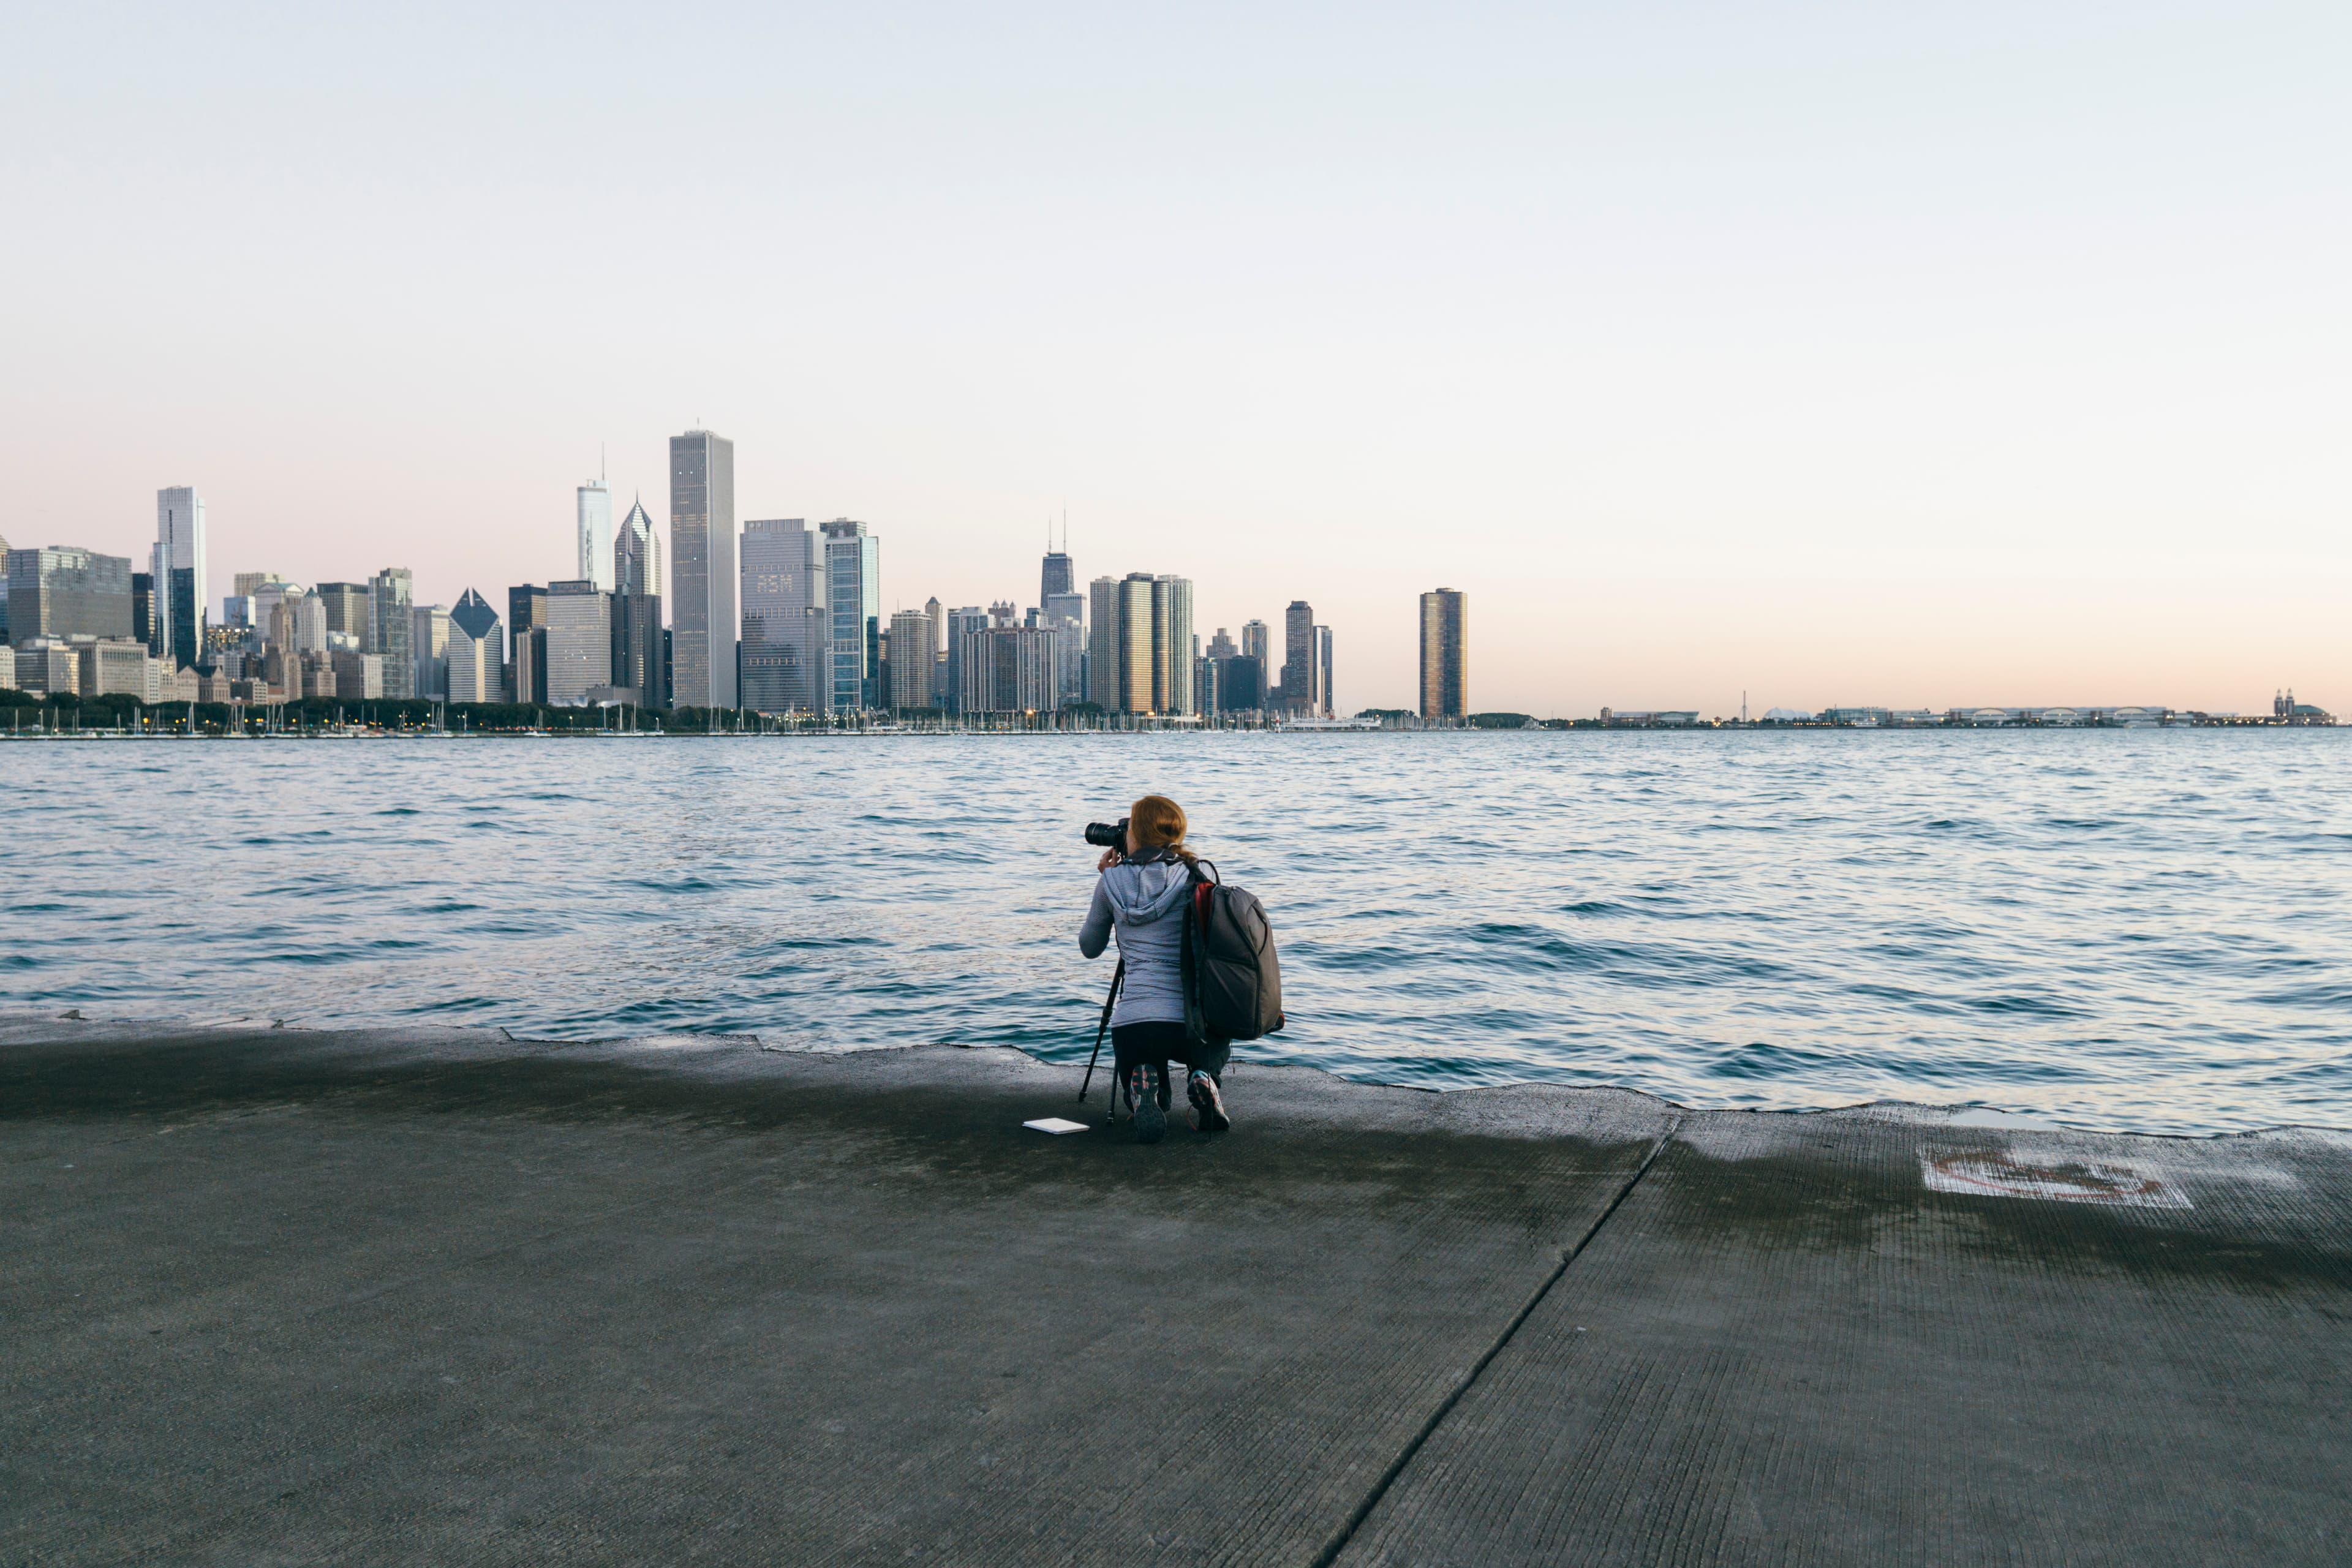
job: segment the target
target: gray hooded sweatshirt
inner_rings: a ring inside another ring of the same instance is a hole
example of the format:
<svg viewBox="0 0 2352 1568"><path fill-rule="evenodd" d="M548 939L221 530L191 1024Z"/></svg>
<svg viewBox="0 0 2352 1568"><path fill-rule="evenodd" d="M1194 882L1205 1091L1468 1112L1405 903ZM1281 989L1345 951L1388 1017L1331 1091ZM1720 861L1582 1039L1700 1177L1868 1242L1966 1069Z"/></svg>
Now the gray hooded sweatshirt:
<svg viewBox="0 0 2352 1568"><path fill-rule="evenodd" d="M1112 1019L1114 1026L1147 1022L1184 1022L1181 980L1181 918L1192 883L1189 869L1180 859L1138 863L1124 861L1101 873L1078 938L1082 954L1090 959L1101 954L1115 930L1127 973Z"/></svg>

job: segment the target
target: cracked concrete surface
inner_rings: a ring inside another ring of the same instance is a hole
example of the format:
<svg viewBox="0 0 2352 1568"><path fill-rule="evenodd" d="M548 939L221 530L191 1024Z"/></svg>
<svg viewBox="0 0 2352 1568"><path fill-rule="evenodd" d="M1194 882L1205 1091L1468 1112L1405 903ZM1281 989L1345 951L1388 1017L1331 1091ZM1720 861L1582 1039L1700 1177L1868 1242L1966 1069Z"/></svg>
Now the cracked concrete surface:
<svg viewBox="0 0 2352 1568"><path fill-rule="evenodd" d="M1018 1123L1073 1110L1077 1072L1000 1051L773 1052L745 1037L556 1045L472 1030L329 1030L0 1019L1 1320L0 1563L868 1562L1181 1563L2341 1562L2352 1557L2343 1382L2352 1368L2352 1139L2309 1131L2210 1141L2101 1137L1883 1106L1821 1116L1686 1112L1633 1093L1538 1088L1428 1094L1244 1065L1231 1082L1236 1131L1140 1148L1101 1128L1055 1139Z"/></svg>

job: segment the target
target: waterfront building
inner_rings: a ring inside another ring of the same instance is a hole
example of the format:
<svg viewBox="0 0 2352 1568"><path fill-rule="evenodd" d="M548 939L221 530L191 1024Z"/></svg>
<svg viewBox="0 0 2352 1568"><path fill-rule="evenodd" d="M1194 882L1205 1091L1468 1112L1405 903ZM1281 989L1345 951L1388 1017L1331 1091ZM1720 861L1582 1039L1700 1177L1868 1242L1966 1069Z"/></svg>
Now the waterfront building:
<svg viewBox="0 0 2352 1568"><path fill-rule="evenodd" d="M383 694L385 699L404 700L415 696L415 660L413 629L413 576L409 569L385 567L370 580L370 629L363 645L366 651L383 656Z"/></svg>
<svg viewBox="0 0 2352 1568"><path fill-rule="evenodd" d="M1268 706L1263 658L1244 654L1213 661L1218 668L1217 682L1218 711L1231 713L1248 713L1264 711Z"/></svg>
<svg viewBox="0 0 2352 1568"><path fill-rule="evenodd" d="M502 672L504 661L503 626L497 613L478 593L469 588L461 595L450 613L446 663L446 689L449 701L474 703L500 701L504 694Z"/></svg>
<svg viewBox="0 0 2352 1568"><path fill-rule="evenodd" d="M1076 592L1048 595L1036 624L1062 633L1057 647L1057 703L1064 707L1086 700L1085 674L1087 666L1087 637L1086 623L1086 596Z"/></svg>
<svg viewBox="0 0 2352 1568"><path fill-rule="evenodd" d="M1467 715L1466 594L1444 587L1420 595L1420 713L1426 720L1461 719Z"/></svg>
<svg viewBox="0 0 2352 1568"><path fill-rule="evenodd" d="M614 593L625 595L646 595L659 599L663 595L660 537L640 500L633 498L632 507L616 531L614 545Z"/></svg>
<svg viewBox="0 0 2352 1568"><path fill-rule="evenodd" d="M692 431L671 438L671 559L677 594L672 607L674 696L677 703L695 708L738 707L736 640L739 629L732 442L707 431Z"/></svg>
<svg viewBox="0 0 2352 1568"><path fill-rule="evenodd" d="M828 705L828 651L830 634L819 538L799 519L751 521L745 524L740 543L742 679L741 706L758 712L821 711Z"/></svg>
<svg viewBox="0 0 2352 1568"><path fill-rule="evenodd" d="M1192 626L1192 583L1183 577L1161 575L1153 578L1151 645L1152 652L1152 712L1166 715L1184 715L1195 712L1192 696L1193 659L1196 652Z"/></svg>
<svg viewBox="0 0 2352 1568"><path fill-rule="evenodd" d="M665 642L660 597L651 595L617 593L611 595L613 633L612 684L635 695L630 700L643 706L660 708L668 704L666 679Z"/></svg>
<svg viewBox="0 0 2352 1568"><path fill-rule="evenodd" d="M193 487L163 488L157 492L157 539L153 557L154 646L159 656L173 659L176 668L194 668L204 657L205 616L210 603L205 502Z"/></svg>
<svg viewBox="0 0 2352 1568"><path fill-rule="evenodd" d="M509 700L524 703L544 702L543 659L532 657L535 648L544 644L541 634L546 624L547 589L543 586L525 584L509 588L508 611L505 618L507 655L509 662L506 684Z"/></svg>
<svg viewBox="0 0 2352 1568"><path fill-rule="evenodd" d="M7 554L11 639L20 644L28 638L80 636L127 639L132 634L131 560L72 547L53 547L10 550Z"/></svg>
<svg viewBox="0 0 2352 1568"><path fill-rule="evenodd" d="M151 665L157 662L146 644L127 636L119 637L76 638L70 644L79 664L74 689L84 698L119 694L133 696L143 702L151 699Z"/></svg>
<svg viewBox="0 0 2352 1568"><path fill-rule="evenodd" d="M331 663L332 656L327 652L303 650L291 672L299 686L289 689L293 698L335 700L339 695L337 678Z"/></svg>
<svg viewBox="0 0 2352 1568"><path fill-rule="evenodd" d="M320 601L327 632L352 635L365 642L372 631L373 618L372 589L365 584L321 582L310 590Z"/></svg>
<svg viewBox="0 0 2352 1568"><path fill-rule="evenodd" d="M1153 711L1153 574L1146 573L1131 573L1118 584L1115 634L1117 711L1141 714Z"/></svg>
<svg viewBox="0 0 2352 1568"><path fill-rule="evenodd" d="M16 646L15 679L18 690L48 695L79 692L80 658L75 647L61 637L36 637L25 639Z"/></svg>
<svg viewBox="0 0 2352 1568"><path fill-rule="evenodd" d="M946 650L946 613L936 595L926 600L924 612L930 624L927 705L946 710L952 707L945 689Z"/></svg>
<svg viewBox="0 0 2352 1568"><path fill-rule="evenodd" d="M964 606L945 612L945 643L941 671L941 706L951 711L962 712L966 638L986 630L991 623L988 612L980 606Z"/></svg>
<svg viewBox="0 0 2352 1568"><path fill-rule="evenodd" d="M154 574L134 572L131 575L131 638L147 645L160 656L163 649L163 627L156 619L153 594Z"/></svg>
<svg viewBox="0 0 2352 1568"><path fill-rule="evenodd" d="M613 687L612 660L613 636L612 595L597 589L592 580L552 582L548 585L547 623L543 634L544 701L551 705L579 705L588 700L591 688Z"/></svg>
<svg viewBox="0 0 2352 1568"><path fill-rule="evenodd" d="M4 640L0 640L0 689L23 689L17 684L16 674L16 651Z"/></svg>
<svg viewBox="0 0 2352 1568"><path fill-rule="evenodd" d="M1334 670L1332 630L1327 626L1318 625L1314 628L1316 660L1316 692L1319 713L1325 717L1334 717L1337 712L1336 687Z"/></svg>
<svg viewBox="0 0 2352 1568"><path fill-rule="evenodd" d="M1201 714L1207 716L1223 711L1221 698L1220 661L1203 655L1193 659L1193 694Z"/></svg>
<svg viewBox="0 0 2352 1568"><path fill-rule="evenodd" d="M1224 627L1219 627L1211 638L1206 648L1206 657L1213 660L1229 659L1239 656L1242 650L1234 644Z"/></svg>
<svg viewBox="0 0 2352 1568"><path fill-rule="evenodd" d="M384 656L349 649L339 649L330 653L329 661L334 679L333 695L341 700L376 700L384 698L383 682Z"/></svg>
<svg viewBox="0 0 2352 1568"><path fill-rule="evenodd" d="M446 654L449 628L448 609L438 605L412 608L412 657L415 672L411 687L411 696L422 699L442 699L446 692Z"/></svg>
<svg viewBox="0 0 2352 1568"><path fill-rule="evenodd" d="M1120 584L1118 579L1107 575L1092 580L1088 588L1087 679L1086 700L1108 712L1119 710L1118 643Z"/></svg>
<svg viewBox="0 0 2352 1568"><path fill-rule="evenodd" d="M576 490L576 580L590 582L595 590L608 595L615 591L614 534L611 494L604 479L579 485Z"/></svg>
<svg viewBox="0 0 2352 1568"><path fill-rule="evenodd" d="M891 618L888 637L890 677L890 707L898 710L930 708L933 681L932 619L924 610L895 612Z"/></svg>
<svg viewBox="0 0 2352 1568"><path fill-rule="evenodd" d="M7 555L11 552L5 535L0 535L0 646L8 646L11 641L7 617L8 586Z"/></svg>
<svg viewBox="0 0 2352 1568"><path fill-rule="evenodd" d="M1254 619L1245 623L1242 629L1240 655L1259 659L1262 668L1271 668L1273 664L1271 650L1270 630L1266 623Z"/></svg>
<svg viewBox="0 0 2352 1568"><path fill-rule="evenodd" d="M961 639L959 708L964 715L1025 714L1053 711L1057 705L1057 661L1065 632L1055 628L983 624L963 633Z"/></svg>
<svg viewBox="0 0 2352 1568"><path fill-rule="evenodd" d="M841 517L820 525L825 578L824 590L829 632L829 708L835 712L857 711L877 707L878 695L875 689L879 635L879 586L878 540L868 533L865 523Z"/></svg>
<svg viewBox="0 0 2352 1568"><path fill-rule="evenodd" d="M1280 677L1279 705L1287 711L1309 714L1320 712L1324 706L1314 680L1317 667L1313 612L1307 601L1293 601L1286 610L1285 656Z"/></svg>

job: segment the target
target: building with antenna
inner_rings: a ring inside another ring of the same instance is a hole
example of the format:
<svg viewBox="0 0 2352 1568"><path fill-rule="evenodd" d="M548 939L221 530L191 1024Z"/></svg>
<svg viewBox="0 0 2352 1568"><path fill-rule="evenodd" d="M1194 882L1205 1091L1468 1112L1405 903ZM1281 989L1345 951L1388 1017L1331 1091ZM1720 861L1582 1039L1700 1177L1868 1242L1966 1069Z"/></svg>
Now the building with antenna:
<svg viewBox="0 0 2352 1568"><path fill-rule="evenodd" d="M590 582L597 592L609 594L614 591L614 528L610 491L602 477L579 487L576 495L577 580Z"/></svg>
<svg viewBox="0 0 2352 1568"><path fill-rule="evenodd" d="M1039 604L1042 607L1056 596L1073 594L1075 587L1074 565L1066 548L1066 535L1062 550L1054 550L1049 525L1047 552L1043 559Z"/></svg>

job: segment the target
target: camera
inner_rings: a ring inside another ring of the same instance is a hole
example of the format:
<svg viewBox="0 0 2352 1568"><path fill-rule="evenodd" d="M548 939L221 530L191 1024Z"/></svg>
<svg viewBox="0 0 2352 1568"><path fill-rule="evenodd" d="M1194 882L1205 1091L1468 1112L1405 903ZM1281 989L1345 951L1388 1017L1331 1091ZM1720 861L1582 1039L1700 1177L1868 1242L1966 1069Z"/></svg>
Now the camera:
<svg viewBox="0 0 2352 1568"><path fill-rule="evenodd" d="M1114 824L1095 823L1087 825L1084 831L1085 841L1089 845L1125 852L1127 847L1127 836L1129 819L1122 818Z"/></svg>

